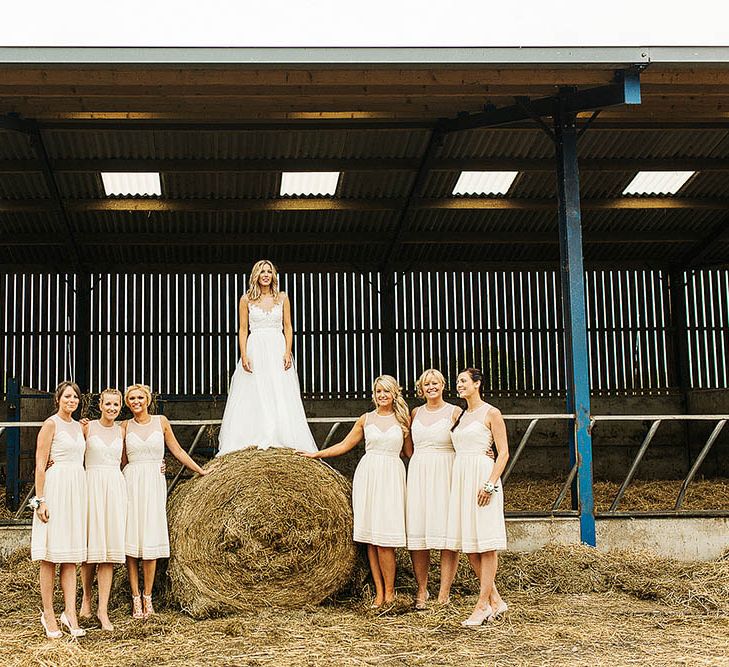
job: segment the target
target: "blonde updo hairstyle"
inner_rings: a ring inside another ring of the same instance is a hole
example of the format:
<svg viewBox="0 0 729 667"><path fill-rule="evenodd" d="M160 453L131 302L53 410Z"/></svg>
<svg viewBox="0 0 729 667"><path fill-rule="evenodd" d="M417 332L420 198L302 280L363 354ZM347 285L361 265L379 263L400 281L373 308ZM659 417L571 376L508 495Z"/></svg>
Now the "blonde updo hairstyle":
<svg viewBox="0 0 729 667"><path fill-rule="evenodd" d="M415 384L416 390L416 395L420 398L425 398L424 386L427 380L431 377L433 377L442 384L444 391L446 387L446 381L444 376L438 369L430 368L424 371L417 380Z"/></svg>
<svg viewBox="0 0 729 667"><path fill-rule="evenodd" d="M247 293L247 297L249 301L256 301L261 298L262 294L259 282L260 275L265 266L268 265L271 267L272 275L272 279L270 287L274 302L278 297L279 292L278 285L278 274L275 266L271 261L263 259L255 263L251 271Z"/></svg>
<svg viewBox="0 0 729 667"><path fill-rule="evenodd" d="M380 375L374 381L372 387L372 401L377 409L376 394L376 386L380 385L393 396L393 409L397 420L405 437L409 434L410 428L410 413L409 408L402 395L402 390L395 378L389 375Z"/></svg>
<svg viewBox="0 0 729 667"><path fill-rule="evenodd" d="M99 406L101 407L105 395L113 395L118 396L121 405L125 402L122 393L119 389L115 388L108 387L100 392L99 397Z"/></svg>
<svg viewBox="0 0 729 667"><path fill-rule="evenodd" d="M129 397L132 392L137 390L142 392L145 396L147 400L147 405L148 411L152 404L152 395L150 387L146 385L142 384L133 384L126 388L124 395L124 402L127 407L130 407L129 402Z"/></svg>

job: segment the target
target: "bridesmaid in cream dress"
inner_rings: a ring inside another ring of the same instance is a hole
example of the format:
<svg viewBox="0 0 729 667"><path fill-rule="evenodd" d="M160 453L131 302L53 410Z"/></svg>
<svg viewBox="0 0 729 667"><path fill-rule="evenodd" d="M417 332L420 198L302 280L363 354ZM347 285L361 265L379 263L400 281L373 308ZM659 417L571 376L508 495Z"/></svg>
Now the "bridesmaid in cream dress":
<svg viewBox="0 0 729 667"><path fill-rule="evenodd" d="M405 468L400 456L401 452L410 457L412 449L409 433L409 412L397 381L389 375L381 375L373 383L373 401L376 407L375 411L360 416L349 434L340 442L317 452L299 452L310 458L336 457L349 451L365 439L365 453L355 471L352 490L354 521L354 541L368 544L368 558L376 590L373 606L378 607L395 600L395 547L406 547L405 508L406 481Z"/></svg>
<svg viewBox="0 0 729 667"><path fill-rule="evenodd" d="M503 506L503 492L500 479L509 457L506 427L500 411L482 400L479 394L483 377L479 369L467 368L458 375L456 388L460 397L467 401L467 408L459 417L452 429L452 437L456 455L453 468L447 530L447 548L467 553L471 566L481 582L479 597L470 617L463 622L463 626L477 626L506 612L508 608L500 596L494 584L498 561L497 550L506 550L506 535ZM495 443L497 452L495 462L488 453Z"/></svg>
<svg viewBox="0 0 729 667"><path fill-rule="evenodd" d="M430 563L430 549L441 550L439 603L445 604L449 601L450 589L458 567L458 552L446 549L446 534L452 470L455 453L451 439L451 428L461 412L460 408L444 401L445 378L440 371L431 368L423 372L416 383L417 396L426 399L426 404L412 411L411 432L414 451L408 467L407 486L407 540L418 588L415 598L415 608L421 610L426 608L428 575Z"/></svg>
<svg viewBox="0 0 729 667"><path fill-rule="evenodd" d="M33 561L40 561L40 585L43 610L39 618L47 637L55 639L62 636L53 608L53 599L56 565L60 564L60 582L64 600L64 608L59 621L75 637L83 636L85 631L79 628L76 613L76 564L85 561L87 552L86 521L87 512L86 481L83 465L85 443L81 426L71 417L79 404L81 394L77 384L63 381L55 390L55 401L59 411L44 422L38 434L35 465L35 483L36 495L29 503L34 510L31 543L31 556ZM47 469L51 459L54 464Z"/></svg>
<svg viewBox="0 0 729 667"><path fill-rule="evenodd" d="M160 473L166 446L177 460L188 469L201 475L208 474L180 446L166 417L148 413L152 398L150 389L144 385L136 384L128 387L125 393L125 402L134 416L125 423L125 457L128 462L123 469L127 491L127 516L125 546L128 574L132 596L133 618L146 618L154 613L152 595L157 559L170 557L166 510L166 480ZM144 580L144 595L140 598L138 562L141 558Z"/></svg>
<svg viewBox="0 0 729 667"><path fill-rule="evenodd" d="M80 613L82 618L90 617L93 580L96 572L98 580L98 596L97 617L104 631L114 631L108 616L108 604L112 583L114 563L125 563L125 540L127 501L126 485L121 469L124 436L121 425L114 421L121 411L122 397L120 390L108 388L101 392L99 402L101 418L84 424L86 443L85 463L88 494L88 552L86 561L81 568L83 595Z"/></svg>

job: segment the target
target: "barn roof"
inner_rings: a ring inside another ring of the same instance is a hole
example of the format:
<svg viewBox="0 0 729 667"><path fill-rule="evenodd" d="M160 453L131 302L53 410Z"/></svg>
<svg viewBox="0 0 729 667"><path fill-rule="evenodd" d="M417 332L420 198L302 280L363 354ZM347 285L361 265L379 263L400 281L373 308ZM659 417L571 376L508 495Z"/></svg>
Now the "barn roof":
<svg viewBox="0 0 729 667"><path fill-rule="evenodd" d="M474 266L514 267L556 263L559 258L553 142L535 120L444 133L432 146L438 122L551 95L567 86L580 90L609 85L621 71L640 71L642 103L578 115L578 125L587 128L579 140L585 259L588 264L618 266L729 265L729 49L0 49L0 262L6 271L68 270L68 252L77 252L89 270L227 270L266 255L290 267L372 268L397 244L396 264L401 267ZM99 174L106 171L149 171L161 173L162 196L150 198L107 198ZM681 170L697 172L675 196L625 197L622 191L638 170ZM504 196L453 197L453 187L462 170L516 171L519 175ZM281 197L279 191L283 171L341 171L333 197Z"/></svg>

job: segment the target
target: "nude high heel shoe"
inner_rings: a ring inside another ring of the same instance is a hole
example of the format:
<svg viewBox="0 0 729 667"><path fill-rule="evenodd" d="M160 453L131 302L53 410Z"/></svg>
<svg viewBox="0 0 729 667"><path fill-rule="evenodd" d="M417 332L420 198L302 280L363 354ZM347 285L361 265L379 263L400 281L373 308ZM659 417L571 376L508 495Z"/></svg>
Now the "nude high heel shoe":
<svg viewBox="0 0 729 667"><path fill-rule="evenodd" d="M55 631L50 631L47 626L43 611L40 615L40 622L45 632L46 637L50 639L58 639L62 637L64 633L60 629Z"/></svg>
<svg viewBox="0 0 729 667"><path fill-rule="evenodd" d="M76 638L86 636L86 630L80 627L72 628L68 619L63 611L60 618L61 625L65 625L72 637Z"/></svg>
<svg viewBox="0 0 729 667"><path fill-rule="evenodd" d="M132 595L132 618L137 619L144 619L144 614L142 608L141 595Z"/></svg>
<svg viewBox="0 0 729 667"><path fill-rule="evenodd" d="M487 619L488 622L492 622L502 616L508 612L508 604L502 599L498 606L492 609L492 613Z"/></svg>
<svg viewBox="0 0 729 667"><path fill-rule="evenodd" d="M142 595L143 603L143 616L145 619L151 616L156 614L153 606L152 599L152 595Z"/></svg>
<svg viewBox="0 0 729 667"><path fill-rule="evenodd" d="M486 607L474 610L470 617L461 623L462 626L467 627L477 627L483 624L484 621L487 621L492 614L492 610L489 604Z"/></svg>

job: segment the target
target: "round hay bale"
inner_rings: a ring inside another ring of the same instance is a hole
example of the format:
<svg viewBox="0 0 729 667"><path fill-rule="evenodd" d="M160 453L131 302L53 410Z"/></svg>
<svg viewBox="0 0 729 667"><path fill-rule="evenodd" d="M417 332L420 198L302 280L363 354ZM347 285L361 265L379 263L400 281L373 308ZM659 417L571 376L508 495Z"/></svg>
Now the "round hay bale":
<svg viewBox="0 0 729 667"><path fill-rule="evenodd" d="M188 613L197 618L213 616L264 606L294 607L320 603L347 583L354 567L356 552L352 539L353 527L350 483L328 465L297 455L291 449L272 449L265 450L248 449L228 454L209 463L210 475L187 482L174 492L168 503L171 556L168 569L173 596Z"/></svg>

